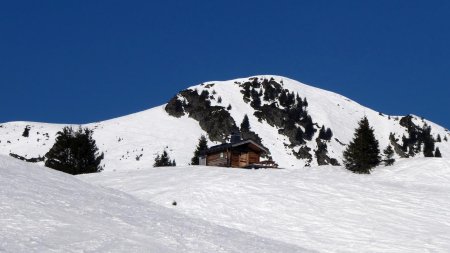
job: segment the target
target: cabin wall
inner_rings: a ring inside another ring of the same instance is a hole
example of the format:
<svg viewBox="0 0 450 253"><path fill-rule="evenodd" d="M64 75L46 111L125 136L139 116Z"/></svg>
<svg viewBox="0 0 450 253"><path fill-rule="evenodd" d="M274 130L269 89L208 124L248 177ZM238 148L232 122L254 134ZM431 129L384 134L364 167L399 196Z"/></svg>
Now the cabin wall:
<svg viewBox="0 0 450 253"><path fill-rule="evenodd" d="M257 153L253 151L249 151L248 154L248 163L251 164L259 163L260 161L260 154Z"/></svg>
<svg viewBox="0 0 450 253"><path fill-rule="evenodd" d="M227 152L225 150L224 152L220 152L216 153L208 154L206 160L206 165L211 166L217 166L224 167L228 166ZM223 154L221 158L221 153Z"/></svg>
<svg viewBox="0 0 450 253"><path fill-rule="evenodd" d="M231 154L231 167L238 167L238 168L242 167L246 167L250 165L251 164L259 163L260 161L260 154L253 151L243 152L239 152L233 151Z"/></svg>
<svg viewBox="0 0 450 253"><path fill-rule="evenodd" d="M261 153L252 149L247 146L241 146L237 147L233 147L229 149L214 153L207 154L206 159L206 165L211 166L229 167L240 168L247 167L252 164L256 164L260 162L260 157Z"/></svg>
<svg viewBox="0 0 450 253"><path fill-rule="evenodd" d="M240 153L238 152L231 152L231 167L237 168L241 166L239 166Z"/></svg>

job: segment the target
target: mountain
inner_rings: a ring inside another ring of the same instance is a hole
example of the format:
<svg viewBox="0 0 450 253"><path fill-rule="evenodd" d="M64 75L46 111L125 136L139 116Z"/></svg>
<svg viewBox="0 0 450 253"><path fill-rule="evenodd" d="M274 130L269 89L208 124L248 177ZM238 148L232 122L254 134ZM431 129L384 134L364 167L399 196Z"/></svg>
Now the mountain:
<svg viewBox="0 0 450 253"><path fill-rule="evenodd" d="M389 145L393 146L397 157L423 157L424 146L434 144L433 149L438 147L443 157L450 157L450 132L443 127L415 115L393 116L374 111L338 94L313 87L285 77L268 75L224 81L212 81L193 86L178 93L165 104L148 110L115 119L83 125L94 130L94 137L100 150L106 155L103 164L105 170L130 169L144 168L153 163L154 157L165 149L178 165L187 165L190 161L201 134L207 135L211 145L226 141L231 132L238 130L245 115L249 116L250 130L242 133L244 137L254 139L269 149L270 155L281 167L288 168L330 164L335 165L342 164L342 152L351 140L358 121L364 116L368 118L382 149ZM24 159L39 160L53 145L56 133L66 125L29 122L9 122L0 125L0 154L12 154Z"/></svg>

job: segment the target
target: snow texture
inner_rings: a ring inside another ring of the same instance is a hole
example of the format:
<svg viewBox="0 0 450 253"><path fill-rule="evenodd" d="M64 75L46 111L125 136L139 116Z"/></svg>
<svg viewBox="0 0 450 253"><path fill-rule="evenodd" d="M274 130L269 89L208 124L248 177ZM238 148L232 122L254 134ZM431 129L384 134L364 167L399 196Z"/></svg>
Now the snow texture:
<svg viewBox="0 0 450 253"><path fill-rule="evenodd" d="M354 174L341 167L324 166L286 170L249 170L213 167L193 166L173 168L150 168L141 170L109 172L79 176L82 180L106 187L110 187L130 194L142 200L168 207L175 200L178 204L175 210L190 217L203 219L209 222L321 252L450 252L450 160L435 158L413 158L399 160L394 166L388 167L381 166L374 169L371 175Z"/></svg>
<svg viewBox="0 0 450 253"><path fill-rule="evenodd" d="M0 252L156 252L160 253L173 252L311 252L300 247L217 225L199 219L193 218L147 201L143 201L119 191L89 184L70 175L24 162L8 157L0 156Z"/></svg>

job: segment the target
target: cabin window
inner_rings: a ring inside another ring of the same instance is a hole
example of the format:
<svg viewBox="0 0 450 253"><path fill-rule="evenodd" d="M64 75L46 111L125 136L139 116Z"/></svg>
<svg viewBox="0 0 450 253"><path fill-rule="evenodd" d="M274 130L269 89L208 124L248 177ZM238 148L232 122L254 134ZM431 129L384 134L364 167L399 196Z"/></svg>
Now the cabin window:
<svg viewBox="0 0 450 253"><path fill-rule="evenodd" d="M224 158L224 152L221 152L220 154L220 158Z"/></svg>

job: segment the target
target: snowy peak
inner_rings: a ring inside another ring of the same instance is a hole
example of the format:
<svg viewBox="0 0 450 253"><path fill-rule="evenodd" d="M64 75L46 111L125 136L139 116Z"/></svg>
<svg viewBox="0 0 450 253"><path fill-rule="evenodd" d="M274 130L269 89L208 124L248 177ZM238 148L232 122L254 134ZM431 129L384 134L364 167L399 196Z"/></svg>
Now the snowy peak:
<svg viewBox="0 0 450 253"><path fill-rule="evenodd" d="M274 154L274 159L287 160L302 160L296 166L339 164L342 160L342 153L346 144L350 142L357 123L362 117L367 116L371 124L375 129L377 137L380 141L380 149L391 145L396 146L397 155L401 157L412 156L419 156L423 149L422 144L426 134L437 142L442 144L442 136L448 135L447 131L441 127L416 116L409 116L405 117L385 115L365 107L341 95L303 84L288 78L276 76L258 76L222 82L209 82L195 86L181 92L171 99L165 108L168 113L175 117L188 116L198 121L203 130L207 132L210 139L214 141L225 141L232 131L239 130L239 125L246 114L250 119L251 130L247 135L259 141ZM448 150L448 145L439 145L444 149ZM429 133L425 130L430 128Z"/></svg>
<svg viewBox="0 0 450 253"><path fill-rule="evenodd" d="M395 116L385 115L365 107L339 94L313 87L285 77L268 75L224 81L212 81L193 86L176 94L167 104L141 112L110 120L84 125L94 130L94 135L100 150L106 155L103 163L105 170L126 169L137 169L151 166L156 155L166 149L171 157L180 165L187 165L190 161L200 136L207 135L211 145L220 143L227 140L233 131L241 130L244 137L253 139L269 149L270 155L282 168L296 168L306 166L332 164L342 164L342 154L347 144L351 141L357 122L366 115L380 143L380 150L392 144L397 157L423 157L424 140L432 138L434 142L434 153L438 147L443 157L450 157L450 133L443 127L416 116ZM8 155L12 153L27 159L42 157L53 145L56 133L65 125L24 122L11 122L0 125L0 153ZM245 115L249 117L250 129L241 129L241 123Z"/></svg>

